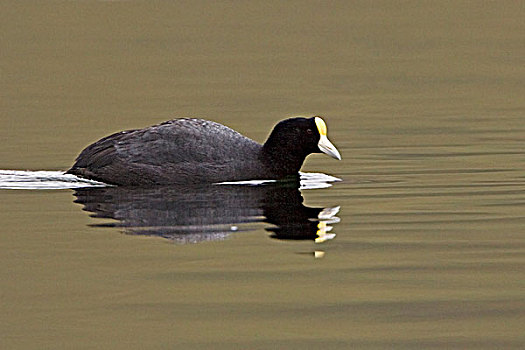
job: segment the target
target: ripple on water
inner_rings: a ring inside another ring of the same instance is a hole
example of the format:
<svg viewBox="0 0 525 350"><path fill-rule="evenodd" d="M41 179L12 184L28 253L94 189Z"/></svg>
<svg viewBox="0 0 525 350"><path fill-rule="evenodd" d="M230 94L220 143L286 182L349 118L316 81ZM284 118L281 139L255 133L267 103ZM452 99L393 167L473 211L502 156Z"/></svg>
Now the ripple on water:
<svg viewBox="0 0 525 350"><path fill-rule="evenodd" d="M66 174L61 171L31 171L9 170L0 170L0 189L69 189L91 187L103 187L108 185L101 182L81 178L71 174ZM332 176L320 173L300 173L301 177L300 189L314 189L330 187L332 182L341 181L340 179ZM224 182L220 184L248 185L253 186L275 182L275 180L250 180L248 181Z"/></svg>
<svg viewBox="0 0 525 350"><path fill-rule="evenodd" d="M66 174L61 171L30 171L8 170L0 170L0 189L68 189L88 187L104 187L106 184L93 180L83 179L71 174Z"/></svg>

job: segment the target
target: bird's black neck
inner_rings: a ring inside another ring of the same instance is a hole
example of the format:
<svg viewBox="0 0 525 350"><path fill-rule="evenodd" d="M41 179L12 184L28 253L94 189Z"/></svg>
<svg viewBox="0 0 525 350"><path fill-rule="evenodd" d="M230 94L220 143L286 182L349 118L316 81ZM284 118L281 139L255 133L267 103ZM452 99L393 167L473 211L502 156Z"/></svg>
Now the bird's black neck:
<svg viewBox="0 0 525 350"><path fill-rule="evenodd" d="M269 138L262 148L262 152L261 154L262 160L266 165L277 177L281 178L283 177L297 175L302 166L307 154L302 154L305 152L298 152L294 148L290 149L289 145L283 145Z"/></svg>

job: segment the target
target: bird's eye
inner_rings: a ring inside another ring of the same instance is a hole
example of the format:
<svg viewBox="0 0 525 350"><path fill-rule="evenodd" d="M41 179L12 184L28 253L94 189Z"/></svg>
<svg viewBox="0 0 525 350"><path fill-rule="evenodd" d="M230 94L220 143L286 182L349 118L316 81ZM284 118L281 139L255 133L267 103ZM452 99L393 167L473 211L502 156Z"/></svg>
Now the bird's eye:
<svg viewBox="0 0 525 350"><path fill-rule="evenodd" d="M312 129L307 129L306 132L308 135L312 135L313 133Z"/></svg>

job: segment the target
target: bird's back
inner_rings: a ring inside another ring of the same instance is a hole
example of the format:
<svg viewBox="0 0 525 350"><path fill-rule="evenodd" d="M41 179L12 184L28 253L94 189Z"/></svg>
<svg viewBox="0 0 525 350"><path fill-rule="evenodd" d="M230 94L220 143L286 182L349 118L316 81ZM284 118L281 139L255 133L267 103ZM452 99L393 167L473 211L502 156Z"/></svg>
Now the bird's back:
<svg viewBox="0 0 525 350"><path fill-rule="evenodd" d="M104 138L87 147L81 152L74 165L68 172L74 174L113 184L126 185L137 185L227 181L253 177L258 173L258 159L262 145L221 124L201 119L183 118L171 120L148 128L120 132Z"/></svg>

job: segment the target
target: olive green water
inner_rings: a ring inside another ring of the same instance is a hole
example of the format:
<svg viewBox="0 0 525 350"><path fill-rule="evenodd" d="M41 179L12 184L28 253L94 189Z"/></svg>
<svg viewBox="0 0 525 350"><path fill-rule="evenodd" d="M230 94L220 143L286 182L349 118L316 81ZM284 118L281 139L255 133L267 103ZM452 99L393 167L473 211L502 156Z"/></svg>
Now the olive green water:
<svg viewBox="0 0 525 350"><path fill-rule="evenodd" d="M280 241L269 238L266 223L254 223L251 231L234 233L226 240L180 245L165 239L121 234L118 228L89 226L105 220L91 218L75 200L72 190L0 190L0 349L278 348L449 349L520 349L525 347L525 9L524 1L484 2L184 2L175 4L162 2L1 2L0 78L1 84L0 169L66 170L82 147L114 131L150 125L173 117L193 115L220 121L261 142L278 119L297 114L322 114L326 119L331 139L344 157L340 163L323 155L310 156L302 170L332 174L344 180L330 188L302 191L307 206L341 206L333 240L318 244L311 241ZM313 251L323 251L325 257L314 259Z"/></svg>

